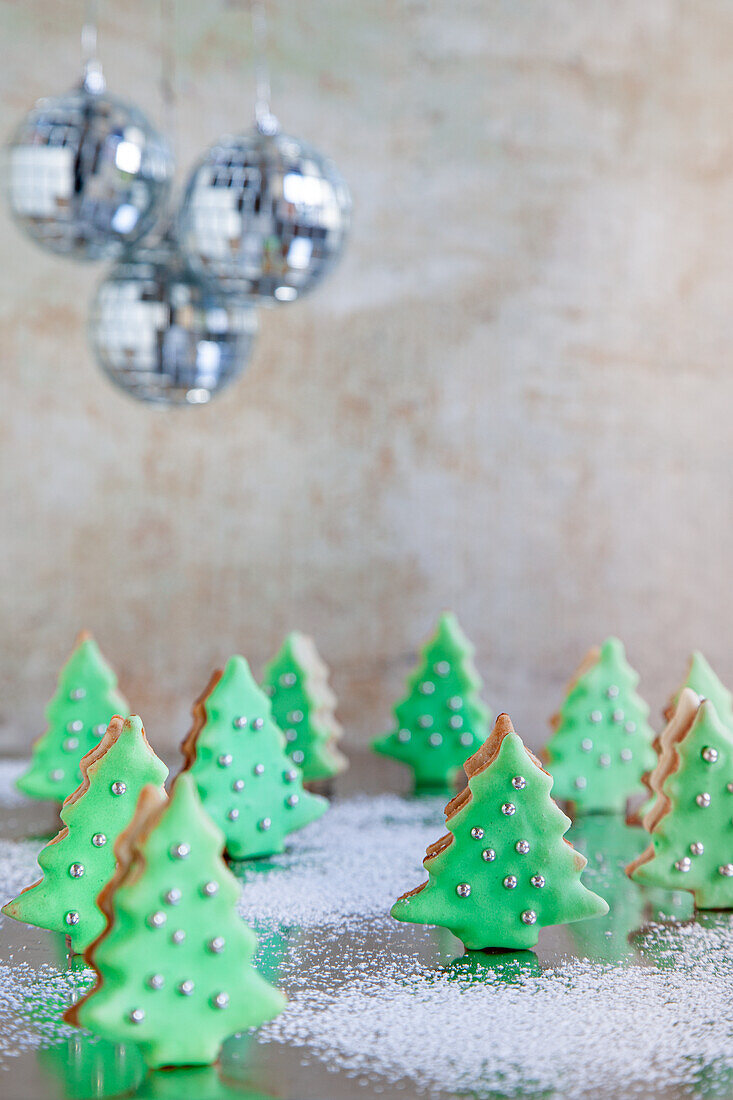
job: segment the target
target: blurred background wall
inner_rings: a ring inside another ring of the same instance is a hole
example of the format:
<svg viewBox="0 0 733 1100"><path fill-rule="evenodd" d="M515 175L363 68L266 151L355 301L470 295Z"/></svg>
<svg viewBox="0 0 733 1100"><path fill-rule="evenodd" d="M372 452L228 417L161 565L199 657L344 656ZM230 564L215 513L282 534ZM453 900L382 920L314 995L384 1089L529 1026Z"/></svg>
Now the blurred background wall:
<svg viewBox="0 0 733 1100"><path fill-rule="evenodd" d="M733 7L724 0L511 0L271 0L274 107L285 128L331 154L352 186L355 227L344 263L310 299L263 315L260 339L245 379L209 406L162 414L119 395L94 367L85 342L86 308L102 270L55 259L26 242L0 209L0 572L0 751L23 751L42 727L42 709L79 627L92 628L157 743L175 744L212 666L237 649L258 668L292 626L313 633L332 670L350 743L382 731L417 646L442 608L454 607L474 642L491 707L509 710L528 741L540 745L565 681L587 646L613 631L623 638L655 710L681 677L688 649L701 646L724 679L732 683L733 261ZM249 19L237 6L176 0L179 151L183 170L219 134L248 128L253 107ZM0 2L0 130L7 134L37 97L64 90L78 78L79 1ZM100 51L111 91L130 97L161 123L158 5L147 0L109 0L101 6Z"/></svg>

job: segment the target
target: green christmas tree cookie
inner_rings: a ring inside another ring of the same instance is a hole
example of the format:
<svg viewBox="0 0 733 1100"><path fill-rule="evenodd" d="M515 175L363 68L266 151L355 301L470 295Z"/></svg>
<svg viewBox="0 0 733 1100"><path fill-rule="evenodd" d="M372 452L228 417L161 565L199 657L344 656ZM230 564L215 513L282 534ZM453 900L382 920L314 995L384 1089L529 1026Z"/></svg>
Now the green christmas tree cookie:
<svg viewBox="0 0 733 1100"><path fill-rule="evenodd" d="M627 873L640 884L692 892L699 909L733 909L733 846L731 826L733 811L733 733L720 721L711 700L701 700L689 689L684 689L672 721L663 734L659 762L652 776L652 788L657 794L653 807L644 817L644 826L651 835L651 845L627 867Z"/></svg>
<svg viewBox="0 0 733 1100"><path fill-rule="evenodd" d="M140 717L125 719L115 716L100 743L81 760L82 784L65 801L61 810L62 830L42 850L37 860L44 876L3 907L2 912L17 920L43 928L68 934L73 952L82 953L104 928L105 919L97 904L97 896L112 876L115 866L114 846L117 838L131 821L140 791L147 784L156 784L162 790L168 771L149 746Z"/></svg>
<svg viewBox="0 0 733 1100"><path fill-rule="evenodd" d="M682 692L687 687L703 698L708 698L714 704L718 717L728 728L733 729L733 705L731 693L721 682L703 655L697 650L690 657L684 681L673 695L662 713L668 722L672 721ZM644 818L654 804L656 793L652 790L651 781L652 769L648 769L641 778L649 796L638 809L628 816L628 824L641 825ZM660 737L656 737L652 743L656 757L660 752Z"/></svg>
<svg viewBox="0 0 733 1100"><path fill-rule="evenodd" d="M638 792L642 775L654 765L656 757L652 747L653 732L647 721L649 707L635 692L639 676L627 663L623 646L618 639L610 638L599 648L594 648L587 654L572 680L560 711L551 721L554 732L547 746L547 757L555 782L555 797L572 802L582 812L624 812L628 798Z"/></svg>
<svg viewBox="0 0 733 1100"><path fill-rule="evenodd" d="M192 775L183 772L174 780L169 801L153 786L144 787L132 824L117 842L118 869L98 900L108 919L107 926L85 955L98 980L90 992L64 1015L67 1022L86 1028L113 1042L137 1042L149 1066L213 1064L223 1039L232 1033L258 1025L281 1012L285 998L256 973L251 964L257 938L236 913L240 887L221 858L223 836L202 807Z"/></svg>
<svg viewBox="0 0 733 1100"><path fill-rule="evenodd" d="M416 787L444 787L453 785L461 772L466 757L477 750L488 734L489 712L480 697L482 682L473 664L474 649L462 631L454 614L448 612L441 615L436 632L423 648L419 665L407 680L408 694L394 709L396 729L372 742L373 751L407 764L413 769Z"/></svg>
<svg viewBox="0 0 733 1100"><path fill-rule="evenodd" d="M342 734L342 729L335 716L336 699L328 683L328 668L322 660L312 639L298 632L290 632L276 657L265 668L262 686L271 699L273 717L285 734L288 753L302 771L304 782L310 782L332 778L347 768L348 762L336 745Z"/></svg>
<svg viewBox="0 0 733 1100"><path fill-rule="evenodd" d="M519 950L533 947L538 941L538 928L606 914L608 905L583 885L580 875L587 862L563 837L571 823L550 796L553 780L515 732L507 714L501 714L488 740L465 764L469 785L446 806L446 822L450 832L428 848L424 862L429 881L397 900L390 913L399 921L446 926L470 950L497 948Z"/></svg>
<svg viewBox="0 0 733 1100"><path fill-rule="evenodd" d="M94 639L86 632L82 632L68 661L61 671L56 692L46 710L47 730L34 744L29 768L17 781L18 788L32 798L62 801L76 789L82 778L79 765L81 758L98 744L114 714L128 716L129 709L126 701L117 690L117 681L114 673L103 657Z"/></svg>
<svg viewBox="0 0 733 1100"><path fill-rule="evenodd" d="M685 688L689 688L702 698L708 699L713 703L719 720L729 728L733 730L733 697L730 692L722 683L701 652L694 650L689 659L686 675L681 685L673 695L664 711L664 717L668 721L672 718L681 693Z"/></svg>
<svg viewBox="0 0 733 1100"><path fill-rule="evenodd" d="M270 701L256 683L244 658L233 655L224 669L214 673L204 693L193 707L193 725L182 746L185 760L184 768L190 770L207 811L226 836L226 853L235 860L283 852L287 835L319 818L328 808L328 801L303 789L301 772L286 754L284 736L272 717Z"/></svg>

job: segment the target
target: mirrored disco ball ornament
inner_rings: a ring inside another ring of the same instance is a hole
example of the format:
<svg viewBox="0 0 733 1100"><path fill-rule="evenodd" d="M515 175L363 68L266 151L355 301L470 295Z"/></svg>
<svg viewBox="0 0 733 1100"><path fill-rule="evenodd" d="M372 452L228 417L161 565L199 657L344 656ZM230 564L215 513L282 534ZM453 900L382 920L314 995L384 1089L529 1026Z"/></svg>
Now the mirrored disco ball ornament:
<svg viewBox="0 0 733 1100"><path fill-rule="evenodd" d="M311 290L333 267L341 255L349 225L351 206L350 192L332 161L298 140L281 133L264 133L257 129L248 135L225 138L209 149L189 178L179 219L179 242L193 270L235 294L256 296L266 301L290 302Z"/></svg>
<svg viewBox="0 0 733 1100"><path fill-rule="evenodd" d="M189 271L174 245L167 240L155 247L140 247L120 261L100 285L93 303L90 320L90 342L100 365L111 380L134 397L144 401L167 405L194 405L206 403L239 376L247 362L257 328L256 313L250 303L238 301L214 290Z"/></svg>
<svg viewBox="0 0 733 1100"><path fill-rule="evenodd" d="M91 260L118 256L125 247L138 240L151 228L162 208L173 172L173 159L166 143L137 108L103 92L93 92L82 86L64 95L40 100L22 122L9 143L6 172L11 210L17 222L39 244L55 252L78 259Z"/></svg>

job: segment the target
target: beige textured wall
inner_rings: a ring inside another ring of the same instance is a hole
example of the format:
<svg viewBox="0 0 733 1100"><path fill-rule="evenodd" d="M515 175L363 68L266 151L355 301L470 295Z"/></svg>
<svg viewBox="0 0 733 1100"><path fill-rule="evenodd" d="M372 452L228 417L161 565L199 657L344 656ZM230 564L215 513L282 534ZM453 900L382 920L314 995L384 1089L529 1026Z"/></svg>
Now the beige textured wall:
<svg viewBox="0 0 733 1100"><path fill-rule="evenodd" d="M680 675L688 648L699 645L732 683L733 259L733 8L727 0L513 0L308 0L277 0L274 10L274 105L285 127L333 154L354 189L354 233L345 263L316 296L264 316L259 344L245 380L209 407L165 415L126 401L99 376L84 345L85 313L99 270L74 266L37 251L0 213L1 542L0 749L21 749L39 728L42 706L78 626L93 629L154 738L173 744L185 730L187 709L214 663L241 649L258 668L290 626L311 630L333 667L349 741L380 731L421 637L441 607L454 606L473 640L492 706L509 709L519 730L537 745L566 678L587 645L612 631L623 637L655 708ZM247 19L221 4L176 0L182 160L186 166L218 133L246 127L251 103ZM63 89L75 80L80 2L0 3L0 127L6 132L37 96ZM109 85L159 117L156 4L107 0L100 39Z"/></svg>

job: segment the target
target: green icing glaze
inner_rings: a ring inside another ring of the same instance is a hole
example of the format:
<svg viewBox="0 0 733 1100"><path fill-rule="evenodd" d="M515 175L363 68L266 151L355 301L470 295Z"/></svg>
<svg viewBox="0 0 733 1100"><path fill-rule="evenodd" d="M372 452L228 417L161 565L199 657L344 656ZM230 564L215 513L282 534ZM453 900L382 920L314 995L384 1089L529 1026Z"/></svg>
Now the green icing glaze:
<svg viewBox="0 0 733 1100"><path fill-rule="evenodd" d="M523 949L536 945L539 927L574 921L607 913L608 905L581 883L581 872L586 862L563 838L571 822L551 798L552 779L530 755L506 718L501 715L491 739L487 746L490 756L488 764L469 774L468 795L460 795L446 808L450 837L429 848L425 863L429 878L426 885L396 901L391 910L392 916L401 921L445 926L471 950L488 948Z"/></svg>
<svg viewBox="0 0 733 1100"><path fill-rule="evenodd" d="M62 801L75 790L81 781L79 762L84 755L98 744L114 714L128 716L129 710L127 702L117 690L116 676L103 657L94 639L83 634L59 676L57 690L46 710L47 730L34 744L29 768L17 781L18 789L33 798Z"/></svg>
<svg viewBox="0 0 733 1100"><path fill-rule="evenodd" d="M310 638L297 632L292 632L287 637L279 652L264 670L263 687L271 700L273 717L286 736L288 753L301 770L305 783L334 777L346 768L347 761L337 748L337 742L341 735L341 728L335 716L335 698L328 684L328 671Z"/></svg>
<svg viewBox="0 0 733 1100"><path fill-rule="evenodd" d="M62 1095L69 1100L90 1100L101 1097L114 1097L122 1095L140 1097L136 1090L145 1077L147 1068L137 1048L132 1045L124 1046L77 1033L52 1046L40 1048L37 1053L38 1064L54 1079L56 1086L54 1095Z"/></svg>
<svg viewBox="0 0 733 1100"><path fill-rule="evenodd" d="M185 742L186 766L191 771L207 811L226 836L226 852L235 860L283 852L287 835L317 819L328 809L328 801L303 789L301 772L286 754L284 735L272 717L270 701L256 683L244 657L232 656L222 673L194 708L195 725Z"/></svg>
<svg viewBox="0 0 733 1100"><path fill-rule="evenodd" d="M728 728L733 729L733 698L730 692L722 683L701 652L695 650L690 658L686 679L680 688L673 697L671 703L672 707L676 706L680 693L685 687L689 687L701 697L708 699L713 703L718 717Z"/></svg>
<svg viewBox="0 0 733 1100"><path fill-rule="evenodd" d="M480 697L482 682L473 664L474 648L463 633L454 614L447 612L441 616L435 633L423 648L419 664L407 680L408 694L394 709L396 728L391 732L372 741L372 747L375 752L395 759L412 767L416 787L443 787L452 785L460 774L464 761L479 748L488 734L489 712Z"/></svg>
<svg viewBox="0 0 733 1100"><path fill-rule="evenodd" d="M635 692L639 677L626 660L623 644L617 639L609 638L600 649L597 660L590 664L583 662L581 673L573 683L560 710L555 730L547 745L549 765L555 781L554 794L558 798L570 801L582 812L623 812L628 798L639 791L642 775L654 766L656 758L651 744L654 734L647 720L650 707Z"/></svg>
<svg viewBox="0 0 733 1100"><path fill-rule="evenodd" d="M112 917L104 934L92 946L87 958L98 974L98 982L88 995L66 1014L68 1019L112 1042L137 1042L149 1066L213 1064L225 1036L257 1025L279 1014L286 999L254 970L251 964L257 938L236 913L240 887L221 857L224 836L202 807L192 775L184 772L175 779L169 801L156 805L138 835L132 839L132 860L113 884L106 902Z"/></svg>
<svg viewBox="0 0 733 1100"><path fill-rule="evenodd" d="M100 744L81 764L86 782L62 806L61 817L64 827L40 852L38 862L44 876L3 907L2 912L19 921L69 935L73 952L82 953L104 928L105 919L97 904L97 896L110 879L115 867L114 843L132 819L139 794L147 783L162 788L169 771L148 745L140 717L114 719Z"/></svg>
<svg viewBox="0 0 733 1100"><path fill-rule="evenodd" d="M630 864L628 870L633 879L641 884L693 892L697 907L703 909L733 909L733 734L719 719L710 700L701 703L686 735L676 745L676 766L662 783L662 793L669 801L668 809L656 821L651 830L651 844L639 859Z"/></svg>

